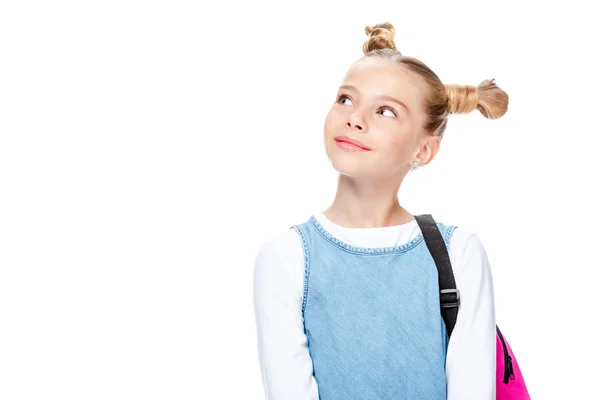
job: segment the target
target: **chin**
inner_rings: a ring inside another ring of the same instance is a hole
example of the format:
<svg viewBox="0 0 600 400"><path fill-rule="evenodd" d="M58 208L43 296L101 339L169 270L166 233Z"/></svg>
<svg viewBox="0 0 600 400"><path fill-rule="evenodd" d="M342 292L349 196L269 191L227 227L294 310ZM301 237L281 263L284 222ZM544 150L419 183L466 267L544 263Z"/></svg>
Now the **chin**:
<svg viewBox="0 0 600 400"><path fill-rule="evenodd" d="M352 154L341 151L337 152L334 151L334 153L329 155L329 159L334 169L340 174L357 178L367 176L371 174L371 167L369 161L362 160L357 157L352 157Z"/></svg>

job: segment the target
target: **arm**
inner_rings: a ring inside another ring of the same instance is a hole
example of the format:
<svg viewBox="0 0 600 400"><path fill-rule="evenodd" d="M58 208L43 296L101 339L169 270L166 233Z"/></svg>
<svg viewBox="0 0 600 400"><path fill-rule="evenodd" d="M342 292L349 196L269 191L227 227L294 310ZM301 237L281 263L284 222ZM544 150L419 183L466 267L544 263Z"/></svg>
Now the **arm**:
<svg viewBox="0 0 600 400"><path fill-rule="evenodd" d="M451 261L454 267L457 287L460 291L461 303L455 327L449 342L446 363L446 372L448 387L447 400L494 400L496 396L496 331L494 293L492 275L486 252L477 235L456 229L451 241Z"/></svg>
<svg viewBox="0 0 600 400"><path fill-rule="evenodd" d="M302 313L304 262L300 239L295 231L291 229L286 232L281 233L266 241L259 250L255 260L254 277L254 305L257 333L259 361L266 400L318 400L317 384L313 375L313 367L308 348L303 322Z"/></svg>

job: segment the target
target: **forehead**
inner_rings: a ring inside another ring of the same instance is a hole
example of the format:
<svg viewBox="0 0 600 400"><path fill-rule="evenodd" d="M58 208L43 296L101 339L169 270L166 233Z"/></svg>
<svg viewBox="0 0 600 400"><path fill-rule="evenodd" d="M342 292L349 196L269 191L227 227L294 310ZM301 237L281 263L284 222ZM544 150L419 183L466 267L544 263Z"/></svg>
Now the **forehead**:
<svg viewBox="0 0 600 400"><path fill-rule="evenodd" d="M395 97L401 100L412 110L417 109L422 103L426 88L424 83L419 76L391 60L387 60L379 57L365 57L352 65L347 72L342 84L347 84L355 86L361 93L368 96L387 95Z"/></svg>

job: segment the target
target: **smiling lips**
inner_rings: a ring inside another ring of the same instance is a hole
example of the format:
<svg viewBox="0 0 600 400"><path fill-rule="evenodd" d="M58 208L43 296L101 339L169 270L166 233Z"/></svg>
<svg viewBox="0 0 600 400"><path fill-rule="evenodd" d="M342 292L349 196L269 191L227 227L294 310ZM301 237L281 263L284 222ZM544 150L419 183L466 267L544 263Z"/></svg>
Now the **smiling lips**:
<svg viewBox="0 0 600 400"><path fill-rule="evenodd" d="M360 142L356 140L350 138L346 136L339 136L334 138L338 147L348 151L370 151L371 149Z"/></svg>

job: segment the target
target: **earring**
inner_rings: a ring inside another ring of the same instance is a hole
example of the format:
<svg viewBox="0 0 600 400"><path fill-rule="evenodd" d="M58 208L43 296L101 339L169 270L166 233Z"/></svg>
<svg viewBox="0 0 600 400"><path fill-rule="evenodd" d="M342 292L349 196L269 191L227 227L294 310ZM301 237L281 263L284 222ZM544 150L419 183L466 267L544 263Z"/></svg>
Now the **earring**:
<svg viewBox="0 0 600 400"><path fill-rule="evenodd" d="M418 164L418 160L414 160L413 163L413 167L416 167Z"/></svg>

